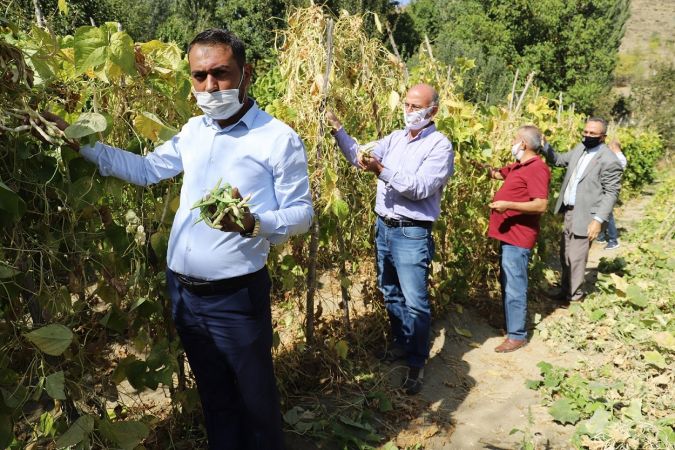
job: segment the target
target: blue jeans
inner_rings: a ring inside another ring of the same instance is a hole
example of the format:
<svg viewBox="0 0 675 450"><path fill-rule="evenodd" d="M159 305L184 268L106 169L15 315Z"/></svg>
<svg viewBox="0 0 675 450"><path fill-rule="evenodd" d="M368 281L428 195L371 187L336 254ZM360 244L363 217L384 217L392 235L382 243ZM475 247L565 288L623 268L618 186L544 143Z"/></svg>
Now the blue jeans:
<svg viewBox="0 0 675 450"><path fill-rule="evenodd" d="M410 367L422 368L429 355L431 312L428 291L428 276L434 252L434 245L430 229L422 227L389 227L378 217L376 224L376 238L378 273L378 285L384 297L385 305L390 321L392 336L395 344L405 349L407 354L407 362Z"/></svg>
<svg viewBox="0 0 675 450"><path fill-rule="evenodd" d="M508 337L512 339L523 340L527 338L526 324L527 308L528 266L530 253L530 249L519 247L502 242L500 254L500 279L504 309L505 320Z"/></svg>
<svg viewBox="0 0 675 450"><path fill-rule="evenodd" d="M609 216L608 221L603 225L602 230L598 236L598 240L604 240L606 234L608 245L618 244L618 231L616 226L614 217L612 212Z"/></svg>

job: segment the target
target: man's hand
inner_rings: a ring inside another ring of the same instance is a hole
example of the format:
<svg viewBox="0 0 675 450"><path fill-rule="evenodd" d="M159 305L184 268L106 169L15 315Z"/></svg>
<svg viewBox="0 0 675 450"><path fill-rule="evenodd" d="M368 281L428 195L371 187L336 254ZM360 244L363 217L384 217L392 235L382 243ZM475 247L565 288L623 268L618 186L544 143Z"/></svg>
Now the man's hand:
<svg viewBox="0 0 675 450"><path fill-rule="evenodd" d="M372 172L377 176L379 176L381 172L384 167L376 158L372 156L367 156L359 153L358 162L359 167L366 171Z"/></svg>
<svg viewBox="0 0 675 450"><path fill-rule="evenodd" d="M620 143L618 140L614 139L608 144L609 149L616 154L621 153L622 149L621 151Z"/></svg>
<svg viewBox="0 0 675 450"><path fill-rule="evenodd" d="M488 164L479 162L479 161L474 160L470 159L468 161L470 165L474 167L475 170L480 171L485 171L490 169L490 167Z"/></svg>
<svg viewBox="0 0 675 450"><path fill-rule="evenodd" d="M48 121L54 123L59 130L64 131L70 125L66 121L59 116L48 111L41 112L41 116ZM79 152L80 146L78 142L71 140L65 139L69 147L74 150Z"/></svg>
<svg viewBox="0 0 675 450"><path fill-rule="evenodd" d="M508 206L509 202L501 200L500 200L493 202L488 205L491 209L495 210L499 213L502 213L509 209Z"/></svg>
<svg viewBox="0 0 675 450"><path fill-rule="evenodd" d="M241 220L243 224L243 227L239 225L231 219L230 215L226 214L220 223L221 227L220 231L227 232L249 233L252 232L255 225L255 220L248 208L241 209L242 216ZM232 190L231 197L235 199L241 200L242 198L238 188L234 187ZM213 206L214 210L215 213L215 206Z"/></svg>
<svg viewBox="0 0 675 450"><path fill-rule="evenodd" d="M594 219L593 218L588 226L587 231L588 238L591 242L592 241L596 239L601 229L602 224L596 220Z"/></svg>
<svg viewBox="0 0 675 450"><path fill-rule="evenodd" d="M342 126L341 122L339 120L335 114L330 110L326 110L325 117L334 132L338 131Z"/></svg>

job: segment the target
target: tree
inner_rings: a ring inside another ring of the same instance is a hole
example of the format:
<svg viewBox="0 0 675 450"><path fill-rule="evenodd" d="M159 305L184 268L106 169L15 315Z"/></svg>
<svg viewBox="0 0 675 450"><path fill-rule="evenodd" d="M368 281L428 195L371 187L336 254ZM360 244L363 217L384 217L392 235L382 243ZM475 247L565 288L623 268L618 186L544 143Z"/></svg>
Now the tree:
<svg viewBox="0 0 675 450"><path fill-rule="evenodd" d="M628 14L628 0L543 0L539 1L523 0L414 0L408 9L419 35L428 34L438 57L450 65L459 57L476 59L477 68L463 88L463 94L473 101L485 100L486 91L491 94L490 103L501 102L509 89L516 67L523 73L535 71L537 85L551 97L563 91L568 102L575 102L578 110L590 113L600 98L608 92L624 25Z"/></svg>

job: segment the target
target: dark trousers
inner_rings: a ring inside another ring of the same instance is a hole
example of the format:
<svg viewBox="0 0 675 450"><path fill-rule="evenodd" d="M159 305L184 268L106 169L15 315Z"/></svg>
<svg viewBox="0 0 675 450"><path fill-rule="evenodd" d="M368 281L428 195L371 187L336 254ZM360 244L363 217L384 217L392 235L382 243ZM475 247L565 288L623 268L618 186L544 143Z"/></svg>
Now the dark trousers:
<svg viewBox="0 0 675 450"><path fill-rule="evenodd" d="M271 354L272 336L270 301L271 282L267 270L260 271L244 285L210 295L196 295L181 284L172 271L167 270L167 283L173 306L173 318L197 384L201 400L210 450L271 450L283 448L280 408Z"/></svg>

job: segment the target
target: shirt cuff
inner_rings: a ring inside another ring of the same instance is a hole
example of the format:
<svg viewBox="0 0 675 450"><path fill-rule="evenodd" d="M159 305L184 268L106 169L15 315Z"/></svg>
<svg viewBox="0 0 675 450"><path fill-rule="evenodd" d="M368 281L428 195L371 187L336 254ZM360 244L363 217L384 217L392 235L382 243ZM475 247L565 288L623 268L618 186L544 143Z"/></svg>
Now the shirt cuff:
<svg viewBox="0 0 675 450"><path fill-rule="evenodd" d="M274 211L265 211L258 214L260 221L260 227L259 231L258 236L263 237L268 237L273 235L278 234L277 229L277 219Z"/></svg>
<svg viewBox="0 0 675 450"><path fill-rule="evenodd" d="M600 218L600 217L596 215L595 217L594 215L594 220L595 220L602 224L603 222L604 224L604 220Z"/></svg>
<svg viewBox="0 0 675 450"><path fill-rule="evenodd" d="M378 178L386 183L389 183L394 174L394 172L390 169L386 167L384 167L381 171Z"/></svg>

